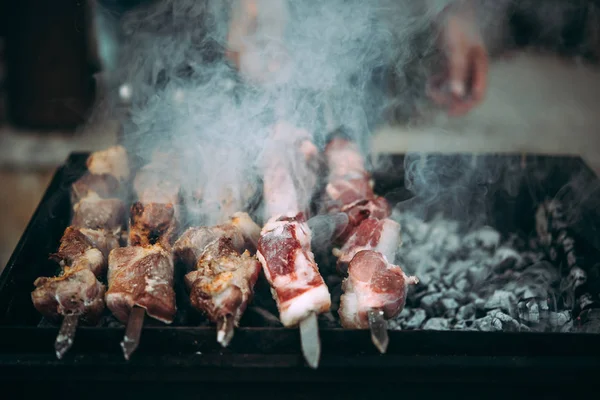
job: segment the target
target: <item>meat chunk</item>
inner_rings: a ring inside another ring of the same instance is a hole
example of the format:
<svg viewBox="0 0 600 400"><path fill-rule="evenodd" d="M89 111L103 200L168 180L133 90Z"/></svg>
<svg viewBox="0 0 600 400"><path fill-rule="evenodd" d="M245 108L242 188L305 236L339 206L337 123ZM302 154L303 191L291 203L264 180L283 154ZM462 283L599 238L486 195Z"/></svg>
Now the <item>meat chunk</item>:
<svg viewBox="0 0 600 400"><path fill-rule="evenodd" d="M353 232L360 226L363 221L369 218L380 219L386 219L391 213L389 205L385 199L381 197L375 197L371 199L358 200L342 207L339 211L347 215L348 219L348 223L346 227L336 239L337 243L345 243ZM339 212L337 211L332 211L332 213Z"/></svg>
<svg viewBox="0 0 600 400"><path fill-rule="evenodd" d="M73 206L73 211L72 226L80 228L113 230L124 227L126 219L125 217L126 213L124 204L121 200L114 198L102 198L94 193L89 195Z"/></svg>
<svg viewBox="0 0 600 400"><path fill-rule="evenodd" d="M260 264L255 257L251 256L249 250L255 249L260 233L260 229L246 213L236 213L227 223L211 227L200 227L188 229L177 241L174 246L174 255L191 270L185 277L186 284L190 292L190 299L193 306L204 313L214 322L227 315L233 316L233 324L237 325L253 295L253 289L260 271Z"/></svg>
<svg viewBox="0 0 600 400"><path fill-rule="evenodd" d="M185 231L182 235L175 243L173 250L176 258L189 267L194 267L206 248L211 242L216 240L220 237L228 237L231 241L231 245L239 252L243 252L245 247L246 242L241 231L230 225L222 225L224 226L204 227L192 227Z"/></svg>
<svg viewBox="0 0 600 400"><path fill-rule="evenodd" d="M79 228L79 232L85 236L90 241L91 245L100 251L107 261L110 252L121 245L121 236L123 232L120 227L111 231L104 229L93 229Z"/></svg>
<svg viewBox="0 0 600 400"><path fill-rule="evenodd" d="M329 311L331 304L331 298L328 290L314 260L314 255L310 249L311 233L302 214L291 217L280 217L269 220L262 230L258 245L257 255L263 267L265 275L271 286L273 295L279 310L281 323L287 327L295 326L312 312L321 313Z"/></svg>
<svg viewBox="0 0 600 400"><path fill-rule="evenodd" d="M353 329L365 329L369 327L368 316L368 310L381 310L384 314L384 318L389 319L395 317L401 312L405 305L408 286L419 282L416 278L407 276L400 267L389 263L385 256L378 252L370 250L364 250L356 253L350 262L348 268L348 276L344 281L342 286L344 293L341 298L339 312L340 320L343 327Z"/></svg>
<svg viewBox="0 0 600 400"><path fill-rule="evenodd" d="M327 145L325 149L325 154L329 171L329 182L339 178L354 179L368 177L365 168L365 161L357 145L354 143L342 137L334 137ZM362 187L365 192L365 198L372 185ZM363 180L369 183L369 179Z"/></svg>
<svg viewBox="0 0 600 400"><path fill-rule="evenodd" d="M247 213L241 212L236 212L227 223L210 227L192 227L187 229L174 244L173 249L176 258L188 266L194 266L204 251L205 247L212 241L217 239L222 236L227 237L231 239L233 247L238 253L242 253L246 250L255 253L260 233L260 228L250 217Z"/></svg>
<svg viewBox="0 0 600 400"><path fill-rule="evenodd" d="M133 185L139 201L145 204L150 203L157 203L177 205L181 202L181 194L180 192L181 186L176 176L172 174L168 167L158 163L154 164L151 163L145 166L138 171L135 177Z"/></svg>
<svg viewBox="0 0 600 400"><path fill-rule="evenodd" d="M105 150L92 153L88 158L86 163L89 173L96 175L102 175L106 174L114 177L120 181L126 181L130 175L130 170L127 153L124 147L118 145L116 146L112 146Z"/></svg>
<svg viewBox="0 0 600 400"><path fill-rule="evenodd" d="M270 155L265 161L263 184L263 194L265 202L265 220L276 216L294 214L299 212L308 211L318 177L320 162L318 155L318 150L312 142L310 133L302 129L298 129L286 122L279 122L274 126L272 139L269 143L265 153Z"/></svg>
<svg viewBox="0 0 600 400"><path fill-rule="evenodd" d="M152 203L144 204L140 202L136 202L131 206L129 241L129 246L147 246L159 243L166 249L171 249L171 244L177 229L177 220L175 216L175 207L169 203Z"/></svg>
<svg viewBox="0 0 600 400"><path fill-rule="evenodd" d="M95 276L99 277L103 275L107 266L106 257L82 231L73 227L68 227L62 237L59 248L57 253L51 255L51 258L64 265L73 266L80 266L87 267Z"/></svg>
<svg viewBox="0 0 600 400"><path fill-rule="evenodd" d="M376 218L368 218L361 222L357 228L353 230L351 235L341 249L334 249L334 255L338 256L337 269L342 275L346 274L348 265L357 253L363 250L372 250L380 253L393 263L400 239L400 225L396 222L390 219L386 219L380 220Z"/></svg>
<svg viewBox="0 0 600 400"><path fill-rule="evenodd" d="M186 275L185 280L187 286L190 291L190 301L195 308L204 312L213 323L225 316L229 315L233 317L234 324L237 325L253 295L253 289L260 271L260 262L247 251L240 254L236 249L231 238L222 236L206 245L196 265L196 269Z"/></svg>
<svg viewBox="0 0 600 400"><path fill-rule="evenodd" d="M34 307L47 318L56 322L61 317L67 315L77 315L85 323L93 325L97 323L104 309L104 302L105 286L99 282L93 272L85 266L79 265L73 268L65 267L62 274L57 277L39 277L34 283L35 289L31 295Z"/></svg>
<svg viewBox="0 0 600 400"><path fill-rule="evenodd" d="M87 173L71 185L71 204L75 204L90 195L95 194L102 198L120 198L124 188L120 182L113 176L108 174L98 175Z"/></svg>
<svg viewBox="0 0 600 400"><path fill-rule="evenodd" d="M157 244L149 247L134 246L114 249L110 254L108 276L109 289L106 294L106 300L107 306L118 320L125 323L128 319L131 310L135 305L144 308L149 316L168 324L172 322L176 313L176 306L175 293L173 288L174 280L174 266L170 253Z"/></svg>

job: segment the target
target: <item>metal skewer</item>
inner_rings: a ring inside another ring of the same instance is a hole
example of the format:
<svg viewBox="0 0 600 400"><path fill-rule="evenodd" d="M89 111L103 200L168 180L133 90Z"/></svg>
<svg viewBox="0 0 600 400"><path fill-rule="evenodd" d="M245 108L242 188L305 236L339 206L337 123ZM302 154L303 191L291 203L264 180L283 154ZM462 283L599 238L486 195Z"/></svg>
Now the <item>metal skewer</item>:
<svg viewBox="0 0 600 400"><path fill-rule="evenodd" d="M61 360L64 355L71 347L73 343L79 319L78 315L71 314L64 317L55 342L55 347L56 357Z"/></svg>
<svg viewBox="0 0 600 400"><path fill-rule="evenodd" d="M233 316L231 314L227 314L220 319L217 323L217 340L224 348L228 346L234 335L234 329L235 329Z"/></svg>
<svg viewBox="0 0 600 400"><path fill-rule="evenodd" d="M318 368L321 351L321 345L319 335L317 315L314 311L309 316L300 322L300 332L302 349L305 359L310 367L314 369Z"/></svg>
<svg viewBox="0 0 600 400"><path fill-rule="evenodd" d="M125 359L129 360L134 351L136 350L139 344L145 316L145 309L137 306L134 306L129 316L125 335L121 344Z"/></svg>
<svg viewBox="0 0 600 400"><path fill-rule="evenodd" d="M368 318L371 335L372 342L382 354L386 353L389 342L389 338L387 330L387 323L384 318L384 314L382 310L373 309L368 311Z"/></svg>

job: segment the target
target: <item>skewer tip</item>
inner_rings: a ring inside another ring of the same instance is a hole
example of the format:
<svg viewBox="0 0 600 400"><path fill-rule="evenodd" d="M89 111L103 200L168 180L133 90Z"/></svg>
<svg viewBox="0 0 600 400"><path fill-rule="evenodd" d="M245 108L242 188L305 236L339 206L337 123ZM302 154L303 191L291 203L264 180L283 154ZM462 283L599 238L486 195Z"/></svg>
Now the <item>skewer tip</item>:
<svg viewBox="0 0 600 400"><path fill-rule="evenodd" d="M234 335L234 328L235 330L233 315L227 314L220 319L217 323L217 340L224 348L228 346L232 339Z"/></svg>
<svg viewBox="0 0 600 400"><path fill-rule="evenodd" d="M131 312L128 321L125 335L122 342L120 344L124 354L125 359L129 360L134 351L136 350L139 344L145 316L145 309L138 307L134 307Z"/></svg>
<svg viewBox="0 0 600 400"><path fill-rule="evenodd" d="M387 350L389 343L389 338L387 330L387 323L384 317L383 311L379 310L369 310L368 312L369 328L370 326L371 338L373 343L380 352L381 354L385 354Z"/></svg>
<svg viewBox="0 0 600 400"><path fill-rule="evenodd" d="M63 319L59 332L56 338L55 345L55 351L56 357L60 360L64 355L71 347L74 342L74 339L78 323L79 317L76 315L66 315Z"/></svg>
<svg viewBox="0 0 600 400"><path fill-rule="evenodd" d="M321 347L319 335L317 314L313 312L300 322L300 331L302 351L306 361L310 367L314 369L318 368L321 354Z"/></svg>

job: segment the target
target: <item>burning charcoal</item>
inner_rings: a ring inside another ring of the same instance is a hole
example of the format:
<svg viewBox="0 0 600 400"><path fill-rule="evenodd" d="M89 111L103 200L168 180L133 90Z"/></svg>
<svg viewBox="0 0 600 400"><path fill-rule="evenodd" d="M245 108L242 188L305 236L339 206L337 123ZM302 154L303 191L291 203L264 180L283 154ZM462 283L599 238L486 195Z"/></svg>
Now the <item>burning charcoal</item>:
<svg viewBox="0 0 600 400"><path fill-rule="evenodd" d="M476 330L469 321L462 320L457 322L456 322L452 328L454 330Z"/></svg>
<svg viewBox="0 0 600 400"><path fill-rule="evenodd" d="M488 227L483 227L474 231L465 236L463 240L463 245L472 248L478 248L482 247L489 250L496 248L499 244L500 240L500 235L497 231L492 228Z"/></svg>
<svg viewBox="0 0 600 400"><path fill-rule="evenodd" d="M577 326L577 331L585 333L600 333L600 310L596 309L590 309L582 312L579 319L579 326Z"/></svg>
<svg viewBox="0 0 600 400"><path fill-rule="evenodd" d="M443 295L440 293L432 293L434 294L429 294L423 297L421 300L420 304L422 308L426 310L429 315L433 315L437 314L435 309L438 303L441 299Z"/></svg>
<svg viewBox="0 0 600 400"><path fill-rule="evenodd" d="M497 319L501 322L503 332L504 331L519 331L520 323L515 319L499 310L493 310L488 313L490 317Z"/></svg>
<svg viewBox="0 0 600 400"><path fill-rule="evenodd" d="M572 316L571 312L567 310L568 311L554 312L550 312L548 316L549 325L556 329L561 330L566 327L569 331L572 326Z"/></svg>
<svg viewBox="0 0 600 400"><path fill-rule="evenodd" d="M530 252L523 252L520 259L517 264L518 269L519 268L523 268L537 263L541 261L544 257L543 253L534 252L528 251Z"/></svg>
<svg viewBox="0 0 600 400"><path fill-rule="evenodd" d="M449 289L444 292L444 297L452 299L459 303L463 303L467 300L467 296L465 292L456 290L457 289Z"/></svg>
<svg viewBox="0 0 600 400"><path fill-rule="evenodd" d="M531 328L525 324L521 323L519 327L521 333L522 332L531 332Z"/></svg>
<svg viewBox="0 0 600 400"><path fill-rule="evenodd" d="M503 247L499 247L495 253L492 261L494 272L498 273L502 273L518 264L518 263L521 258L519 254L514 250L509 248Z"/></svg>
<svg viewBox="0 0 600 400"><path fill-rule="evenodd" d="M472 318L475 314L475 306L472 304L468 304L459 308L457 313L456 318L460 320L468 320Z"/></svg>
<svg viewBox="0 0 600 400"><path fill-rule="evenodd" d="M424 330L435 330L440 331L449 330L449 322L447 319L443 318L432 318L427 321L423 327Z"/></svg>
<svg viewBox="0 0 600 400"><path fill-rule="evenodd" d="M477 330L486 332L501 331L502 329L502 323L500 319L488 315L484 317L476 320L475 320L473 325Z"/></svg>
<svg viewBox="0 0 600 400"><path fill-rule="evenodd" d="M477 266L473 266L468 268L466 276L470 283L474 286L478 285L485 281L489 275L489 271L484 268Z"/></svg>
<svg viewBox="0 0 600 400"><path fill-rule="evenodd" d="M456 310L460 307L457 301L451 298L445 298L441 300L441 305L447 316L452 317L456 314Z"/></svg>
<svg viewBox="0 0 600 400"><path fill-rule="evenodd" d="M427 316L425 310L421 309L416 309L413 315L406 321L405 326L408 329L418 329L423 323L427 318Z"/></svg>
<svg viewBox="0 0 600 400"><path fill-rule="evenodd" d="M548 313L548 303L544 301L538 301L535 299L531 299L531 300L520 302L518 306L519 312L519 318L523 321L535 324L539 323L541 319L545 319Z"/></svg>
<svg viewBox="0 0 600 400"><path fill-rule="evenodd" d="M455 282L454 287L458 290L462 292L467 292L471 286L469 282L466 278L462 278Z"/></svg>
<svg viewBox="0 0 600 400"><path fill-rule="evenodd" d="M490 298L486 301L484 308L488 310L499 309L508 312L509 315L514 315L515 311L515 307L517 303L517 300L514 294L510 292L501 290L496 290Z"/></svg>
<svg viewBox="0 0 600 400"><path fill-rule="evenodd" d="M450 274L444 274L442 278L443 283L448 287L451 287L453 284L454 279L454 275Z"/></svg>

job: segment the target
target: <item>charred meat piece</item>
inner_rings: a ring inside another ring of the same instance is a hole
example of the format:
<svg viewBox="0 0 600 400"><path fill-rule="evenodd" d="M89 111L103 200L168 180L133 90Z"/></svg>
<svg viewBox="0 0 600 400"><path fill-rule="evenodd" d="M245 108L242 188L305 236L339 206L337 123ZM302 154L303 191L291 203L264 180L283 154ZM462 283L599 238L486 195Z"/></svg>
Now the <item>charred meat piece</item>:
<svg viewBox="0 0 600 400"><path fill-rule="evenodd" d="M216 322L227 316L233 317L233 324L237 325L253 295L253 289L260 272L260 264L255 257L251 256L250 251L255 251L257 241L260 234L260 229L246 213L235 213L228 223L211 227L190 228L178 239L174 246L174 252L177 258L192 270L186 275L185 280L187 286L190 291L190 299L193 306L207 315L211 321Z"/></svg>
<svg viewBox="0 0 600 400"><path fill-rule="evenodd" d="M35 308L48 319L55 321L66 315L78 315L85 323L92 324L97 323L104 309L104 302L105 286L99 282L93 272L85 266L79 265L72 268L68 267L64 268L62 275L50 278L40 277L34 283L35 289L32 293L32 300Z"/></svg>
<svg viewBox="0 0 600 400"><path fill-rule="evenodd" d="M228 223L223 224L210 227L193 227L186 230L175 243L173 249L176 258L188 266L194 266L204 251L205 247L212 241L222 236L231 239L233 247L238 253L242 253L247 250L254 254L260 233L260 227L256 225L247 213L239 212L234 214Z"/></svg>
<svg viewBox="0 0 600 400"><path fill-rule="evenodd" d="M97 194L93 193L83 199L72 208L74 212L72 222L72 226L80 228L115 230L123 227L125 223L125 217L126 213L124 204L121 200L114 198L100 198Z"/></svg>
<svg viewBox="0 0 600 400"><path fill-rule="evenodd" d="M310 248L311 234L302 213L292 217L280 217L269 220L262 230L258 245L257 255L263 267L265 275L271 286L273 295L279 310L281 323L287 327L295 326L302 320L312 313L323 313L329 311L331 304L330 294L319 272Z"/></svg>
<svg viewBox="0 0 600 400"><path fill-rule="evenodd" d="M130 171L127 153L124 147L118 145L116 146L112 146L105 150L92 153L88 158L86 163L89 173L95 175L111 175L120 181L124 181L128 179L130 175Z"/></svg>
<svg viewBox="0 0 600 400"><path fill-rule="evenodd" d="M143 204L140 202L135 202L131 208L129 242L129 246L149 246L158 243L162 245L165 249L170 249L173 238L177 231L177 220L175 216L175 207L171 204L163 204L155 203Z"/></svg>
<svg viewBox="0 0 600 400"><path fill-rule="evenodd" d="M106 294L106 300L107 306L117 319L124 323L127 322L131 310L135 305L144 308L149 316L168 324L173 321L176 311L175 293L173 288L174 280L174 267L171 254L158 244L149 247L134 246L114 249L110 254L109 261L108 281L109 289Z"/></svg>
<svg viewBox="0 0 600 400"><path fill-rule="evenodd" d="M87 235L77 228L72 227L68 227L62 237L58 252L51 255L51 258L64 265L73 266L78 265L87 266L95 276L100 277L106 270L107 264L105 255L94 244Z"/></svg>
<svg viewBox="0 0 600 400"><path fill-rule="evenodd" d="M186 285L190 291L190 301L195 308L204 312L211 321L215 322L224 317L229 315L233 317L234 324L237 325L253 295L253 289L260 272L260 262L247 251L241 254L237 251L230 237L222 236L207 245L196 265L196 269L185 276Z"/></svg>
<svg viewBox="0 0 600 400"><path fill-rule="evenodd" d="M379 252L368 250L364 250L356 253L350 262L348 268L348 276L344 281L342 286L344 293L341 298L339 312L342 327L353 329L369 329L368 310L382 310L386 320L398 315L404 307L409 285L418 283L417 278L407 276L399 266L393 265Z"/></svg>

